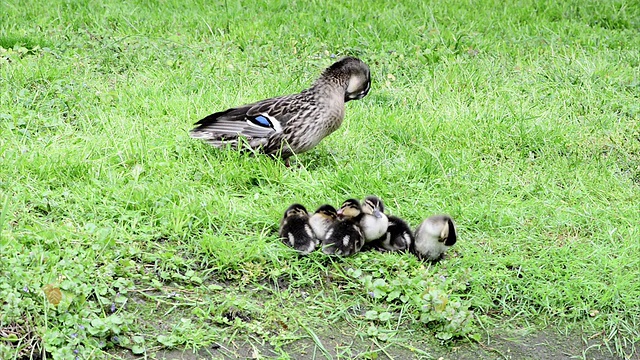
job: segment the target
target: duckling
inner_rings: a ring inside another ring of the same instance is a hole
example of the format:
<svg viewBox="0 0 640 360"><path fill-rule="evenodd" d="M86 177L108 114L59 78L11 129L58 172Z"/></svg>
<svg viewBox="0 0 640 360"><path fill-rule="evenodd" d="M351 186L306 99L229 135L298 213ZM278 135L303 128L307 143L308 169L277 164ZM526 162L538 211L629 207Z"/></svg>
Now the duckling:
<svg viewBox="0 0 640 360"><path fill-rule="evenodd" d="M456 243L457 238L455 225L452 218L447 215L434 215L424 220L417 228L415 232L415 240L410 248L410 252L416 255L419 259L424 260L436 261L440 259L447 250Z"/></svg>
<svg viewBox="0 0 640 360"><path fill-rule="evenodd" d="M388 215L388 227L386 233L380 238L372 242L373 246L379 249L390 251L402 251L409 250L415 240L411 229L407 223L402 219L393 215Z"/></svg>
<svg viewBox="0 0 640 360"><path fill-rule="evenodd" d="M381 238L387 231L389 223L388 217L384 213L384 205L381 199L375 196L367 196L363 202L362 209L363 215L360 221L360 225L363 231L366 242L370 242Z"/></svg>
<svg viewBox="0 0 640 360"><path fill-rule="evenodd" d="M325 238L327 232L331 225L338 220L338 216L337 211L333 206L329 205L321 205L316 211L309 219L309 223L316 237L319 241L323 241Z"/></svg>
<svg viewBox="0 0 640 360"><path fill-rule="evenodd" d="M341 219L331 225L326 233L325 239L322 241L323 247L322 251L326 254L333 254L347 256L354 254L360 250L365 243L363 233L359 225L360 220L363 214L358 200L352 199L348 199L342 204L341 208L337 212Z"/></svg>
<svg viewBox="0 0 640 360"><path fill-rule="evenodd" d="M191 137L205 140L215 147L221 148L229 144L233 146L244 145L245 149L250 149L287 160L294 154L300 154L313 148L324 138L339 128L343 120L346 102L361 99L368 94L371 84L370 70L367 64L355 57L344 57L327 68L323 72L311 87L299 93L272 98L214 113L198 121L190 133Z"/></svg>
<svg viewBox="0 0 640 360"><path fill-rule="evenodd" d="M302 255L306 255L315 250L318 244L318 242L309 223L309 216L306 209L303 205L295 203L291 205L285 212L283 217L281 220L279 234L283 242L296 250Z"/></svg>

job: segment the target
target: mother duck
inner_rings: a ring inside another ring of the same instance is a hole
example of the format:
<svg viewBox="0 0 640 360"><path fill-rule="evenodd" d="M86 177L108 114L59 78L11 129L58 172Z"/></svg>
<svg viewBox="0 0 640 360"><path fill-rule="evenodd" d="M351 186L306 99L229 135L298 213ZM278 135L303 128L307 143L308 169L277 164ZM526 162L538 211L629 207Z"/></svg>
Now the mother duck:
<svg viewBox="0 0 640 360"><path fill-rule="evenodd" d="M346 102L361 99L369 93L371 82L370 69L363 61L354 57L344 57L327 68L310 88L296 94L276 97L214 113L198 121L190 133L191 137L205 140L213 146L220 148L230 145L234 147L240 146L274 156L278 156L287 161L290 156L308 151L314 147L324 138L339 128L343 120Z"/></svg>

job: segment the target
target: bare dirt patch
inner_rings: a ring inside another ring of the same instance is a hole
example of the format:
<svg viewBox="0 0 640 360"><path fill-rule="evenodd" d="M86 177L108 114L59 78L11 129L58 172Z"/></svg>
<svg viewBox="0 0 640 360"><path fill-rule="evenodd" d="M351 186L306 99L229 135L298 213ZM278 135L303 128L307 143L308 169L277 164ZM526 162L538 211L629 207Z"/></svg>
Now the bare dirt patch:
<svg viewBox="0 0 640 360"><path fill-rule="evenodd" d="M264 342L249 338L207 347L196 351L176 349L159 351L155 354L149 354L146 358L161 359L191 360L210 359L261 359L280 358L301 359L416 359L461 360L492 360L496 359L515 360L555 360L570 359L613 360L617 359L632 360L640 360L636 349L638 343L624 349L626 356L616 355L613 345L610 347L598 340L585 338L584 334L575 333L564 335L551 328L540 331L532 332L523 329L507 330L489 336L481 343L462 342L454 346L445 346L429 340L422 342L416 340L406 343L386 343L358 337L346 337L343 331L335 331L331 334L318 334L317 342L310 336L295 340L279 350ZM139 359L125 351L116 354L124 359Z"/></svg>

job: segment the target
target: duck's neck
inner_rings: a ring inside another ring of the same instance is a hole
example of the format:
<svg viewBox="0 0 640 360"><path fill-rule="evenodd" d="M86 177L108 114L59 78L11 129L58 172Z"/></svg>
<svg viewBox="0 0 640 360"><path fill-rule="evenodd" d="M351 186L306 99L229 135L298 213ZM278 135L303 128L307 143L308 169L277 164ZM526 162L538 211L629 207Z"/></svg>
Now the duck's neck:
<svg viewBox="0 0 640 360"><path fill-rule="evenodd" d="M328 72L324 72L321 77L316 80L313 84L310 89L317 93L329 98L335 98L339 97L343 102L348 85L349 77L343 74L339 74Z"/></svg>

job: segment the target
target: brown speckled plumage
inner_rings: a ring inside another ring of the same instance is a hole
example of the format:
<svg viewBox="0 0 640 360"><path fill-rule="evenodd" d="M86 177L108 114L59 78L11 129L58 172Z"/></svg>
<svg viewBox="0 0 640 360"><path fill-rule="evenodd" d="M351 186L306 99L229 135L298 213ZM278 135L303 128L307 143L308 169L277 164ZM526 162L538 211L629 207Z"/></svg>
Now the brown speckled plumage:
<svg viewBox="0 0 640 360"><path fill-rule="evenodd" d="M313 148L324 138L339 128L344 118L344 107L346 102L363 98L370 90L370 71L365 63L355 57L345 57L327 68L311 87L299 93L273 98L211 114L196 123L196 127L190 133L191 137L202 139L217 147L223 147L229 144L236 147L240 143L266 154L276 155L285 159L294 154L300 154ZM247 141L240 141L241 137Z"/></svg>

